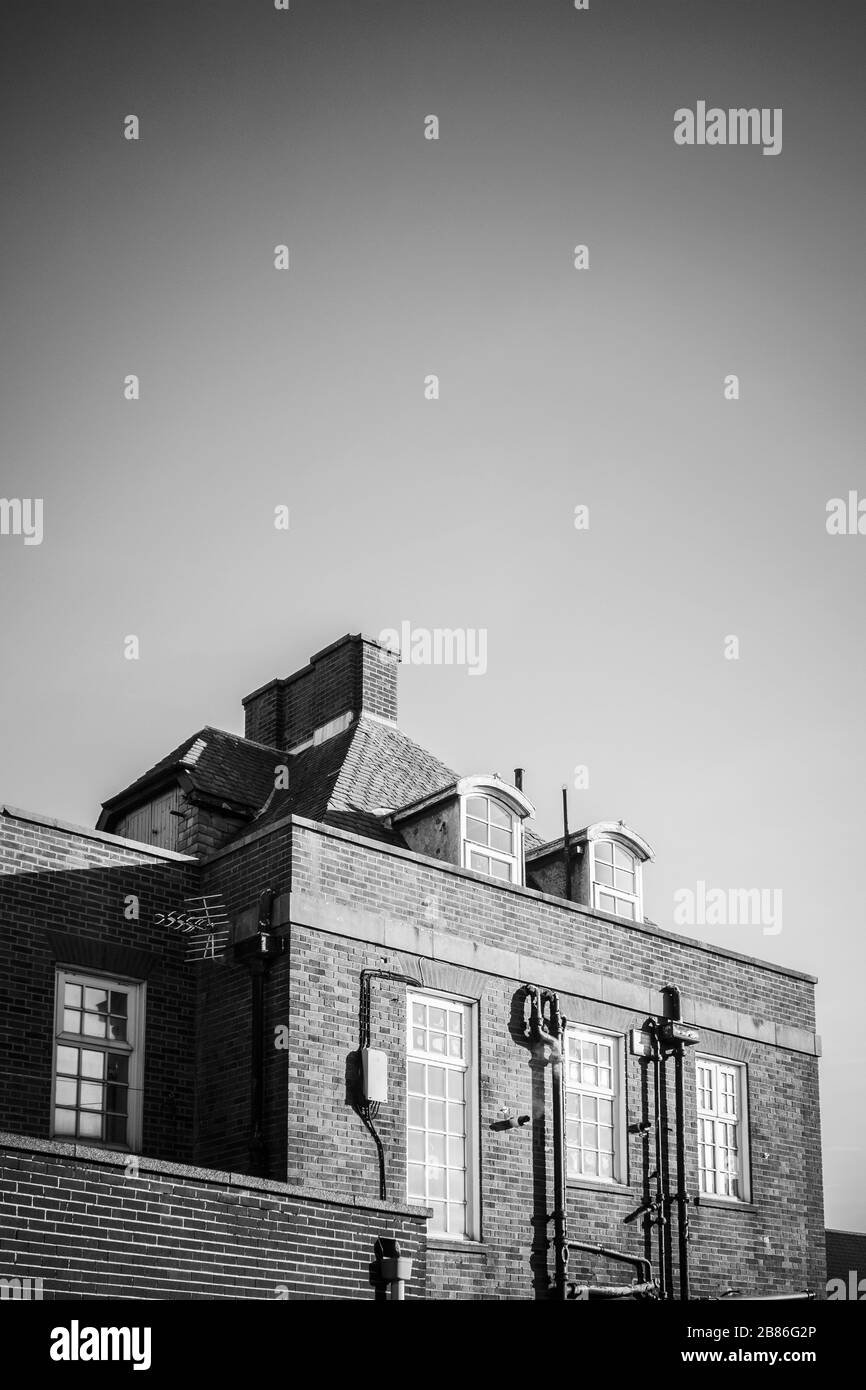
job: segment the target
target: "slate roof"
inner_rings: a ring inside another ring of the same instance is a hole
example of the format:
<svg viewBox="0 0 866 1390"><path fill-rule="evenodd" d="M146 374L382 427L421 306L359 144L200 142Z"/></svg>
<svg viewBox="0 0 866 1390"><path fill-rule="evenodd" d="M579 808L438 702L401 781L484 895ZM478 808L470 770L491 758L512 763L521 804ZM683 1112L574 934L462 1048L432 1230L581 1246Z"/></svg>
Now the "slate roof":
<svg viewBox="0 0 866 1390"><path fill-rule="evenodd" d="M197 792L246 807L254 816L238 829L238 836L274 823L292 814L385 842L404 845L400 832L386 829L383 815L455 784L461 776L394 726L362 714L349 728L322 743L293 755L208 726L192 735L119 794L105 802L99 827L161 777L184 772ZM274 789L275 768L283 762L289 767L288 789ZM535 849L543 840L525 823L526 849Z"/></svg>
<svg viewBox="0 0 866 1390"><path fill-rule="evenodd" d="M279 751L207 725L191 736L121 792L103 803L103 816L134 800L136 792L143 791L163 776L167 779L174 772L185 772L198 792L243 805L253 811L261 806L274 784L274 768L283 758Z"/></svg>
<svg viewBox="0 0 866 1390"><path fill-rule="evenodd" d="M459 775L396 728L362 715L348 730L315 747L289 758L289 789L273 793L250 828L258 828L291 813L377 839L402 844L400 834L386 830L377 811L392 810L455 783Z"/></svg>

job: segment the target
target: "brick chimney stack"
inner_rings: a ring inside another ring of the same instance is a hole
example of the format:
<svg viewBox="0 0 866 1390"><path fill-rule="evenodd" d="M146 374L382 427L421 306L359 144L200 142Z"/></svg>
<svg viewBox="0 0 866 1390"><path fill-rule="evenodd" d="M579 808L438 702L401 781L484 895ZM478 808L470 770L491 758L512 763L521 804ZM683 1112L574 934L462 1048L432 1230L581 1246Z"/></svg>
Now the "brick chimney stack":
<svg viewBox="0 0 866 1390"><path fill-rule="evenodd" d="M307 666L287 677L274 679L245 697L242 702L245 710L245 735L248 739L287 751L311 738L316 730L345 714L372 714L397 723L397 668L400 658L375 639L358 634L348 634L311 657Z"/></svg>

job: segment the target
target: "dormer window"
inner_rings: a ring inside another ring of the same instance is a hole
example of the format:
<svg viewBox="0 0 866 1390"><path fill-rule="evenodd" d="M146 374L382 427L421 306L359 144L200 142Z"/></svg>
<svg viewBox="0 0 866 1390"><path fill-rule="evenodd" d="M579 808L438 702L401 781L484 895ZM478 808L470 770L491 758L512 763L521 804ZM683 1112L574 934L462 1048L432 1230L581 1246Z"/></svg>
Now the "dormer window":
<svg viewBox="0 0 866 1390"><path fill-rule="evenodd" d="M520 844L520 821L503 803L491 796L483 795L471 795L463 798L463 863L465 867L507 882L522 883Z"/></svg>
<svg viewBox="0 0 866 1390"><path fill-rule="evenodd" d="M388 825L399 832L410 849L486 876L500 883L523 886L525 882L523 821L534 814L534 807L519 788L505 782L495 774L482 774L461 779L422 799L399 808L388 816Z"/></svg>
<svg viewBox="0 0 866 1390"><path fill-rule="evenodd" d="M641 865L636 855L616 840L599 838L590 841L591 871L593 905L596 909L639 922L643 918L642 901Z"/></svg>

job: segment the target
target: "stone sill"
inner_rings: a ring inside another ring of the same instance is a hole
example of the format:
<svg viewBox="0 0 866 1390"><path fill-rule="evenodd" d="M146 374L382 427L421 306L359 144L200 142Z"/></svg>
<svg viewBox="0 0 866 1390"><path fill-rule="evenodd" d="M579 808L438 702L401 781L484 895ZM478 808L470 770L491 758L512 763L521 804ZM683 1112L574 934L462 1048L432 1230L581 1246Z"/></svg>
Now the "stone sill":
<svg viewBox="0 0 866 1390"><path fill-rule="evenodd" d="M568 1178L566 1185L568 1190L592 1191L599 1194L636 1197L635 1193L629 1185L621 1183L615 1183L595 1182L591 1180Z"/></svg>
<svg viewBox="0 0 866 1390"><path fill-rule="evenodd" d="M702 1196L694 1201L695 1207L699 1209L706 1207L715 1210L724 1210L743 1213L754 1213L758 1211L757 1203L706 1196Z"/></svg>
<svg viewBox="0 0 866 1390"><path fill-rule="evenodd" d="M428 1233L427 1247L428 1255L435 1252L478 1255L486 1258L488 1251L487 1247L483 1242L475 1240L456 1240L446 1237L439 1237Z"/></svg>

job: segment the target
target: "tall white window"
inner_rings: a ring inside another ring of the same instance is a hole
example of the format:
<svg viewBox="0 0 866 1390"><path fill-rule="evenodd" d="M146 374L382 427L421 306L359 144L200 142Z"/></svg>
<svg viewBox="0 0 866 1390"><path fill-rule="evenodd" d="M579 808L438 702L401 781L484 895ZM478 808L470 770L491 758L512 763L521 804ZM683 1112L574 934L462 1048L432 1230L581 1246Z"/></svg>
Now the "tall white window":
<svg viewBox="0 0 866 1390"><path fill-rule="evenodd" d="M748 1201L748 1148L746 1074L743 1065L698 1055L696 1062L699 1184L701 1193L727 1199Z"/></svg>
<svg viewBox="0 0 866 1390"><path fill-rule="evenodd" d="M586 1178L602 1182L625 1181L623 1164L625 1119L624 1090L621 1075L621 1040L614 1035L568 1027L566 1034L566 1169L568 1178Z"/></svg>
<svg viewBox="0 0 866 1390"><path fill-rule="evenodd" d="M601 839L590 842L593 906L602 911L640 921L642 917L641 866L634 854L616 841Z"/></svg>
<svg viewBox="0 0 866 1390"><path fill-rule="evenodd" d="M477 1111L475 1102L472 1005L449 998L412 992L408 996L407 1103L408 1200L434 1209L428 1228L430 1234L460 1239L478 1235L474 1153L477 1140Z"/></svg>
<svg viewBox="0 0 866 1390"><path fill-rule="evenodd" d="M128 1149L139 1148L141 1140L141 1093L143 1069L143 984L63 970L57 972L52 1131L54 1137Z"/></svg>
<svg viewBox="0 0 866 1390"><path fill-rule="evenodd" d="M504 804L493 797L479 794L465 796L461 803L463 866L506 882L522 883L521 822Z"/></svg>

